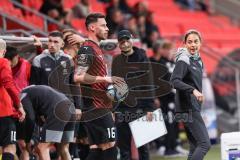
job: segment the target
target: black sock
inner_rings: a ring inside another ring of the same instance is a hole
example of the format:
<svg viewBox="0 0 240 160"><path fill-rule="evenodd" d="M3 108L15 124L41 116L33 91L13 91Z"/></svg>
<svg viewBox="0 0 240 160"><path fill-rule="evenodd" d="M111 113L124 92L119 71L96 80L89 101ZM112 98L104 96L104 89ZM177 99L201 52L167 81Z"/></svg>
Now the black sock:
<svg viewBox="0 0 240 160"><path fill-rule="evenodd" d="M84 160L98 160L101 159L99 158L103 156L101 156L102 150L98 148L96 149L90 149L89 153L86 159Z"/></svg>
<svg viewBox="0 0 240 160"><path fill-rule="evenodd" d="M117 160L117 154L118 152L116 147L115 146L106 150L104 150L102 151L103 159L106 160Z"/></svg>
<svg viewBox="0 0 240 160"><path fill-rule="evenodd" d="M85 160L87 157L90 151L89 146L90 145L78 144L79 148L79 156L81 160Z"/></svg>
<svg viewBox="0 0 240 160"><path fill-rule="evenodd" d="M78 144L74 143L70 143L69 146L69 152L73 160L73 158L79 158L78 149Z"/></svg>
<svg viewBox="0 0 240 160"><path fill-rule="evenodd" d="M10 153L6 152L2 154L2 160L14 160L14 155Z"/></svg>

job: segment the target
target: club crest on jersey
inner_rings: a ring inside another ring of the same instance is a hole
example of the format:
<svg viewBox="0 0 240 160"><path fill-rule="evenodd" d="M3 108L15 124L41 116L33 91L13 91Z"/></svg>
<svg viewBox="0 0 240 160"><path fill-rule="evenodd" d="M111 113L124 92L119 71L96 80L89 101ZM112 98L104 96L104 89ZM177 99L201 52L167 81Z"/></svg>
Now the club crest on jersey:
<svg viewBox="0 0 240 160"><path fill-rule="evenodd" d="M65 61L61 61L60 63L63 68L66 68L67 66L66 62Z"/></svg>

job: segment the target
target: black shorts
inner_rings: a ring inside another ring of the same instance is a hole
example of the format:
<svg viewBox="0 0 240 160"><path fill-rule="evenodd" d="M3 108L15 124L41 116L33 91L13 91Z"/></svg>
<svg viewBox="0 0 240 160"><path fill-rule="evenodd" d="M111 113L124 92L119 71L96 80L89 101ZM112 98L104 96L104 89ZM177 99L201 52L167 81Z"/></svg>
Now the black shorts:
<svg viewBox="0 0 240 160"><path fill-rule="evenodd" d="M21 122L17 121L15 122L16 126L16 134L17 132L16 139L19 140L24 140L26 135L26 126L25 125L26 121Z"/></svg>
<svg viewBox="0 0 240 160"><path fill-rule="evenodd" d="M78 122L76 123L75 132L75 136L78 140L79 139L87 138L87 134L86 130L84 126L84 122Z"/></svg>
<svg viewBox="0 0 240 160"><path fill-rule="evenodd" d="M59 102L54 110L47 115L45 124L43 126L41 130L40 128L40 135L39 141L42 142L64 142L68 143L69 142L73 142L74 138L75 122L75 108L73 104L68 100L63 101Z"/></svg>
<svg viewBox="0 0 240 160"><path fill-rule="evenodd" d="M32 109L34 108L25 107L26 113L27 113L26 118L27 122L26 125L20 125L20 129L24 130L25 128L26 133L22 134L19 135L19 138L25 137L24 139L27 140L33 138L33 133L35 133L34 139L35 139L40 142L50 142L57 143L64 142L68 143L69 142L73 142L74 138L75 120L75 108L71 101L67 100L63 100L58 103L55 107L49 106L50 107L51 107L47 113L45 113L44 118L45 118L44 123L39 117L44 115L37 115L40 113L34 113L37 112ZM32 131L28 130L28 128L27 124L35 124L35 131ZM33 118L28 118L30 117L35 117Z"/></svg>
<svg viewBox="0 0 240 160"><path fill-rule="evenodd" d="M0 117L0 146L4 147L10 144L15 144L16 142L16 130L15 119L14 119L11 117Z"/></svg>
<svg viewBox="0 0 240 160"><path fill-rule="evenodd" d="M114 142L116 139L116 128L114 123L113 118L111 113L108 114L102 117L92 121L86 122L84 122L85 127L87 131L87 134L90 146L91 145L95 144L97 145L109 142Z"/></svg>

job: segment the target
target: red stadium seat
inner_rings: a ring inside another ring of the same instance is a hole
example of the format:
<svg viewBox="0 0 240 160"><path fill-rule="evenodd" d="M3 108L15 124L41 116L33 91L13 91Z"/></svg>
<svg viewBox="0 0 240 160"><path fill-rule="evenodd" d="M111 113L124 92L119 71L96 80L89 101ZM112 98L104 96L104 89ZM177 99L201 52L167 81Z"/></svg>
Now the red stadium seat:
<svg viewBox="0 0 240 160"><path fill-rule="evenodd" d="M71 21L71 25L75 28L81 33L85 34L86 33L85 20L86 19L78 19L76 18Z"/></svg>
<svg viewBox="0 0 240 160"><path fill-rule="evenodd" d="M64 8L66 9L70 9L76 5L76 4L80 2L80 0L67 0L63 1L64 3Z"/></svg>
<svg viewBox="0 0 240 160"><path fill-rule="evenodd" d="M91 7L91 11L94 12L99 12L105 14L105 9L106 5L104 5L104 4L99 2L96 0L90 0Z"/></svg>
<svg viewBox="0 0 240 160"><path fill-rule="evenodd" d="M201 57L204 62L206 72L210 74L214 72L215 68L217 67L218 61L218 60L212 58L207 55L206 53L202 52L201 53Z"/></svg>
<svg viewBox="0 0 240 160"><path fill-rule="evenodd" d="M169 23L162 23L158 25L160 32L161 36L163 37L178 36L182 35L182 34L178 25L169 25Z"/></svg>

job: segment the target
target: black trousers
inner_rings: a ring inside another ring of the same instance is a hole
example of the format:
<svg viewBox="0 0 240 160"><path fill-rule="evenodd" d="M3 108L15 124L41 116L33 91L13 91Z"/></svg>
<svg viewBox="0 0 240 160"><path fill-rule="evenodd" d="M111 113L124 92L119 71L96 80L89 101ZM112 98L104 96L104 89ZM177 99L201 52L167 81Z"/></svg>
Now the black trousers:
<svg viewBox="0 0 240 160"><path fill-rule="evenodd" d="M185 117L184 122L184 124L187 136L189 141L190 147L189 155L188 156L188 160L203 160L204 158L204 157L210 148L211 145L207 130L201 115L200 112L196 111L195 111L190 114L189 115L188 113L189 117Z"/></svg>
<svg viewBox="0 0 240 160"><path fill-rule="evenodd" d="M117 146L118 146L120 150L120 154L121 160L131 160L131 141L132 135L131 131L127 122L118 122L116 126L117 128ZM147 146L148 145L145 145L139 148L138 149L139 156L139 160L149 160L149 152Z"/></svg>

